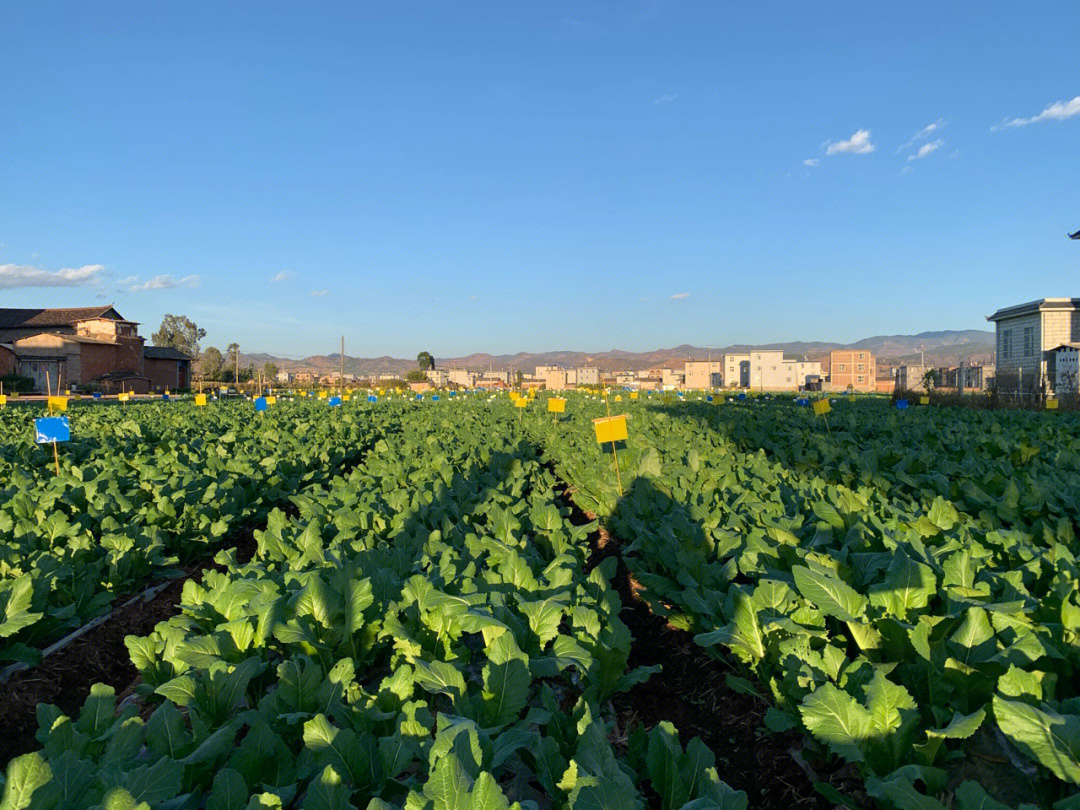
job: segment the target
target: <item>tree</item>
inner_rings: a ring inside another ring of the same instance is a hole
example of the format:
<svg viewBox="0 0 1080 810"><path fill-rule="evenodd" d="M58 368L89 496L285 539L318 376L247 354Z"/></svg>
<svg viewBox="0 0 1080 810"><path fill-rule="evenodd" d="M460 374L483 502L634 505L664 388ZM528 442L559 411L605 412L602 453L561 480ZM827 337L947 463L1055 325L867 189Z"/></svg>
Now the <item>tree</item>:
<svg viewBox="0 0 1080 810"><path fill-rule="evenodd" d="M421 371L427 371L435 368L434 358L428 351L423 351L418 354L417 358L418 366Z"/></svg>
<svg viewBox="0 0 1080 810"><path fill-rule="evenodd" d="M200 375L203 380L210 380L217 381L222 379L224 368L224 359L220 351L215 347L210 346L202 354L199 363Z"/></svg>
<svg viewBox="0 0 1080 810"><path fill-rule="evenodd" d="M234 342L227 345L228 371L232 372L233 381L238 383L238 368L239 346Z"/></svg>
<svg viewBox="0 0 1080 810"><path fill-rule="evenodd" d="M155 347L171 347L184 352L194 358L198 358L200 341L206 336L206 331L185 316L166 314L158 331L153 334L151 338Z"/></svg>
<svg viewBox="0 0 1080 810"><path fill-rule="evenodd" d="M423 382L427 380L425 372L419 369L415 369L408 372L405 378L407 382Z"/></svg>
<svg viewBox="0 0 1080 810"><path fill-rule="evenodd" d="M263 369L263 377L267 382L272 384L276 379L278 372L277 366L271 362L265 362Z"/></svg>
<svg viewBox="0 0 1080 810"><path fill-rule="evenodd" d="M932 369L927 369L921 379L922 385L927 392L931 392L935 389L937 382L937 376L936 369L930 368Z"/></svg>

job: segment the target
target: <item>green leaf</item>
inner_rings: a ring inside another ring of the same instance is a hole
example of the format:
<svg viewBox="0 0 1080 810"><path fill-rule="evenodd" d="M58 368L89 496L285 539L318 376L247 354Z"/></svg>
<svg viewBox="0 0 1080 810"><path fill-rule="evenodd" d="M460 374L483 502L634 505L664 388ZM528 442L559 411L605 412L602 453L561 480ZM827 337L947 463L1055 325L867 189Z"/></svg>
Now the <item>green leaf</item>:
<svg viewBox="0 0 1080 810"><path fill-rule="evenodd" d="M249 791L244 779L239 772L229 767L218 771L215 775L210 795L206 804L206 810L244 810L249 798Z"/></svg>
<svg viewBox="0 0 1080 810"><path fill-rule="evenodd" d="M531 677L528 666L529 660L518 647L511 633L506 632L497 637L486 649L488 661L483 670L482 712L484 725L488 727L504 725L513 721L527 702Z"/></svg>
<svg viewBox="0 0 1080 810"><path fill-rule="evenodd" d="M992 703L995 718L1000 729L1013 744L1029 757L1052 771L1058 778L1074 784L1080 784L1080 716L1059 714L1046 705L1042 710L1021 701L1007 700L995 695Z"/></svg>
<svg viewBox="0 0 1080 810"><path fill-rule="evenodd" d="M306 797L301 806L302 810L355 810L355 806L349 802L351 792L333 766L327 765L322 771L318 778L310 783Z"/></svg>
<svg viewBox="0 0 1080 810"><path fill-rule="evenodd" d="M856 622L862 619L867 603L867 599L842 580L802 566L792 567L792 574L799 592L818 607L825 614L847 622Z"/></svg>
<svg viewBox="0 0 1080 810"><path fill-rule="evenodd" d="M864 756L862 748L873 732L874 716L850 695L830 683L826 683L805 698L800 707L800 713L804 724L814 737L827 744L832 751L851 762L864 761Z"/></svg>
<svg viewBox="0 0 1080 810"><path fill-rule="evenodd" d="M690 792L683 780L679 765L683 752L674 727L670 722L664 721L650 731L646 760L651 783L654 790L661 797L661 810L675 810L683 805L690 796Z"/></svg>
<svg viewBox="0 0 1080 810"><path fill-rule="evenodd" d="M11 760L6 768L3 798L0 802L0 810L24 810L30 806L34 792L52 780L52 771L40 754L35 752L23 755Z"/></svg>

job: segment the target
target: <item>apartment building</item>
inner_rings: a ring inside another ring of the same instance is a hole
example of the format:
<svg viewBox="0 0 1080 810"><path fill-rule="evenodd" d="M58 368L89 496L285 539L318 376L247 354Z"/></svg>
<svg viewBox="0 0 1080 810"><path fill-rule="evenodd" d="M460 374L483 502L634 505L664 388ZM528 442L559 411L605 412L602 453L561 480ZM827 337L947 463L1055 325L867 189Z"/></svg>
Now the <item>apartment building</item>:
<svg viewBox="0 0 1080 810"><path fill-rule="evenodd" d="M450 381L449 371L444 369L430 369L425 372L426 377L433 387L438 388L446 387Z"/></svg>
<svg viewBox="0 0 1080 810"><path fill-rule="evenodd" d="M576 369L576 386L600 386L600 370L596 367L580 367Z"/></svg>
<svg viewBox="0 0 1080 810"><path fill-rule="evenodd" d="M1051 388L1056 381L1048 373L1049 353L1058 347L1080 341L1080 298L1046 298L1000 309L986 318L995 324L996 336L996 351L995 374L999 390L1007 392L1032 392L1041 388L1045 381Z"/></svg>
<svg viewBox="0 0 1080 810"><path fill-rule="evenodd" d="M900 365L895 370L895 386L898 390L911 391L924 391L925 388L923 379L926 371L925 367L921 365Z"/></svg>
<svg viewBox="0 0 1080 810"><path fill-rule="evenodd" d="M684 370L665 368L662 370L661 383L662 387L666 390L674 389L683 387L685 379Z"/></svg>
<svg viewBox="0 0 1080 810"><path fill-rule="evenodd" d="M876 391L876 362L872 353L864 350L840 350L830 352L829 390L836 392L848 391L871 392Z"/></svg>
<svg viewBox="0 0 1080 810"><path fill-rule="evenodd" d="M688 389L698 390L721 387L723 383L723 364L721 360L711 361L707 360L703 361L687 360L684 367L684 386Z"/></svg>
<svg viewBox="0 0 1080 810"><path fill-rule="evenodd" d="M462 369L448 369L448 381L452 384L466 388L474 388L478 377L478 373Z"/></svg>
<svg viewBox="0 0 1080 810"><path fill-rule="evenodd" d="M722 355L723 387L778 391L796 391L815 384L822 374L820 363L813 361L802 361L784 358L783 350L762 350L740 353L729 353Z"/></svg>
<svg viewBox="0 0 1080 810"><path fill-rule="evenodd" d="M544 375L537 375L543 382L547 390L556 391L564 390L572 386L568 378L569 374L567 369L556 367L538 367L537 371L544 369Z"/></svg>

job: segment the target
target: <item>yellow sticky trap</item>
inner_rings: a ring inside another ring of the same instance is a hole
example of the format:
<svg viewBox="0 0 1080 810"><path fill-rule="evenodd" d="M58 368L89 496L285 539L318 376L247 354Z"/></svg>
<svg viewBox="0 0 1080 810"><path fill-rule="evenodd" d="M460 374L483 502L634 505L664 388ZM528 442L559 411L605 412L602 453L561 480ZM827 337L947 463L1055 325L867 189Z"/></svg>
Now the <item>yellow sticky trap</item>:
<svg viewBox="0 0 1080 810"><path fill-rule="evenodd" d="M517 402L520 398L520 393L515 391L509 392L509 397L512 401Z"/></svg>
<svg viewBox="0 0 1080 810"><path fill-rule="evenodd" d="M318 394L318 398L321 399L326 399L328 395L326 391L320 391Z"/></svg>
<svg viewBox="0 0 1080 810"><path fill-rule="evenodd" d="M725 402L725 396L723 395L719 395L715 397L714 398L714 403L719 404L724 404Z"/></svg>
<svg viewBox="0 0 1080 810"><path fill-rule="evenodd" d="M1048 399L1045 406L1047 410L1054 410L1058 409L1059 401L1055 399Z"/></svg>
<svg viewBox="0 0 1080 810"><path fill-rule="evenodd" d="M663 404L672 404L674 400L673 396L669 394L663 396L662 400Z"/></svg>
<svg viewBox="0 0 1080 810"><path fill-rule="evenodd" d="M635 400L639 398L639 396L638 392L633 392L629 395L631 400Z"/></svg>
<svg viewBox="0 0 1080 810"><path fill-rule="evenodd" d="M7 398L8 399L6 395L0 395L0 407L6 407L7 402Z"/></svg>
<svg viewBox="0 0 1080 810"><path fill-rule="evenodd" d="M620 395L616 395L615 400L617 402L621 402L622 400L622 396Z"/></svg>
<svg viewBox="0 0 1080 810"><path fill-rule="evenodd" d="M204 394L195 394L194 404L197 406L207 406L207 396Z"/></svg>
<svg viewBox="0 0 1080 810"><path fill-rule="evenodd" d="M529 402L527 398L518 398L515 402L515 406L518 408L524 408L528 406Z"/></svg>
<svg viewBox="0 0 1080 810"><path fill-rule="evenodd" d="M566 399L560 398L549 398L547 407L548 411L554 413L565 413Z"/></svg>
<svg viewBox="0 0 1080 810"><path fill-rule="evenodd" d="M593 420L597 442L601 444L627 440L628 436L626 415L603 417Z"/></svg>
<svg viewBox="0 0 1080 810"><path fill-rule="evenodd" d="M50 396L48 399L48 409L50 412L59 411L66 411L68 406L68 401L67 397L59 396Z"/></svg>
<svg viewBox="0 0 1080 810"><path fill-rule="evenodd" d="M344 394L342 398L343 401L350 401L352 395L348 394Z"/></svg>
<svg viewBox="0 0 1080 810"><path fill-rule="evenodd" d="M277 396L266 396L265 399L268 406L275 404L277 400Z"/></svg>
<svg viewBox="0 0 1080 810"><path fill-rule="evenodd" d="M927 405L931 402L929 396L925 396L920 396L920 400L919 400L921 405Z"/></svg>
<svg viewBox="0 0 1080 810"><path fill-rule="evenodd" d="M71 392L70 389L65 389L64 394L66 396L70 396Z"/></svg>
<svg viewBox="0 0 1080 810"><path fill-rule="evenodd" d="M823 416L831 411L831 406L828 400L815 400L812 405L815 414Z"/></svg>
<svg viewBox="0 0 1080 810"><path fill-rule="evenodd" d="M121 402L127 402L130 398L130 394L125 392L118 395L118 400Z"/></svg>

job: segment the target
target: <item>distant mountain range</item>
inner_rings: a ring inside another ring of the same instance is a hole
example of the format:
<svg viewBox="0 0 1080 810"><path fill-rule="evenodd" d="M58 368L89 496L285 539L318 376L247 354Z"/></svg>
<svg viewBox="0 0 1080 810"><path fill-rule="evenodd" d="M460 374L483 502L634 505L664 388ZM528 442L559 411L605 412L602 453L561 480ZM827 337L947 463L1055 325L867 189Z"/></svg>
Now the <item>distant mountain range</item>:
<svg viewBox="0 0 1080 810"><path fill-rule="evenodd" d="M436 366L440 368L463 368L478 370L515 368L527 373L537 366L554 365L570 367L596 366L605 371L636 370L658 367L680 367L686 359L705 359L710 355L715 358L726 352L741 352L753 350L781 350L791 357L827 361L830 350L847 349L862 349L872 352L881 364L919 363L921 349L928 365L954 366L962 362L991 362L994 349L994 332L978 330L945 330L908 335L883 335L866 338L851 344L820 342L793 342L758 345L740 344L722 347L703 348L686 344L667 349L642 352L629 352L616 349L593 353L573 351L521 352L511 355L472 354L464 357L448 358L436 356ZM252 362L259 368L269 361L282 370L315 372L329 374L341 368L339 354L313 356L298 360L281 358L265 353L241 353L242 366ZM345 355L344 372L355 374L403 374L417 367L415 359L390 357L364 358Z"/></svg>

